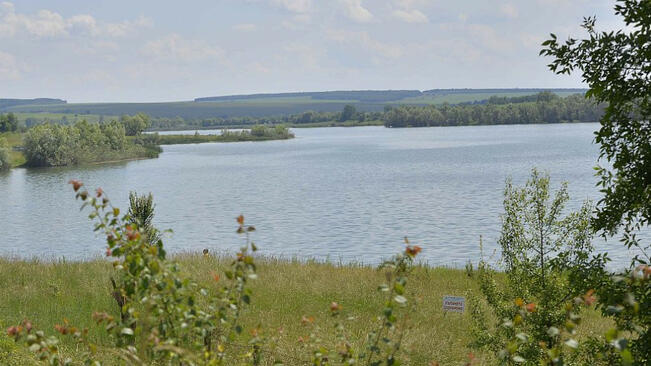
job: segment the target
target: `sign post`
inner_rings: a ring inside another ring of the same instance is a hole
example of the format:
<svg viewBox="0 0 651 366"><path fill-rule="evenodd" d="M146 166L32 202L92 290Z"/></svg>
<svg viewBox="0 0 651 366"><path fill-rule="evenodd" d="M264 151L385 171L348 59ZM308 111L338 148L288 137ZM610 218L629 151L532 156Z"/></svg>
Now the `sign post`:
<svg viewBox="0 0 651 366"><path fill-rule="evenodd" d="M455 312L464 313L465 309L465 297L449 296L443 296L443 311Z"/></svg>

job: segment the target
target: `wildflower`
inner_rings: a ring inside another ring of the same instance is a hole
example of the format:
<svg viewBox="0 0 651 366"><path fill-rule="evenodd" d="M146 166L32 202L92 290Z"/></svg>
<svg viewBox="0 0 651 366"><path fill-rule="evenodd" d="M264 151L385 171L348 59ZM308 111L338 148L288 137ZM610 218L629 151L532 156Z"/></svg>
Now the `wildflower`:
<svg viewBox="0 0 651 366"><path fill-rule="evenodd" d="M107 248L106 251L106 256L109 257L112 255L112 252L110 248Z"/></svg>
<svg viewBox="0 0 651 366"><path fill-rule="evenodd" d="M7 335L11 337L16 336L19 332L18 327L14 326L12 326L7 329Z"/></svg>
<svg viewBox="0 0 651 366"><path fill-rule="evenodd" d="M536 304L534 303L530 303L526 305L526 310L531 313L535 312L536 310Z"/></svg>
<svg viewBox="0 0 651 366"><path fill-rule="evenodd" d="M406 250L405 251L406 254L411 257L415 257L416 255L422 251L422 248L418 246L407 246Z"/></svg>
<svg viewBox="0 0 651 366"><path fill-rule="evenodd" d="M28 320L24 320L23 322L23 326L28 333L31 331L32 327L32 323Z"/></svg>
<svg viewBox="0 0 651 366"><path fill-rule="evenodd" d="M103 188L97 188L96 191L96 195L99 199L103 194L104 193L102 189Z"/></svg>
<svg viewBox="0 0 651 366"><path fill-rule="evenodd" d="M330 311L332 312L336 312L341 310L342 308L342 306L336 302L332 302L330 305Z"/></svg>
<svg viewBox="0 0 651 366"><path fill-rule="evenodd" d="M60 333L60 334L65 335L68 333L68 329L64 326L58 324L54 326L55 330Z"/></svg>
<svg viewBox="0 0 651 366"><path fill-rule="evenodd" d="M79 182L81 181L75 180L70 180L68 183L72 185L75 192L77 192L83 184L83 183Z"/></svg>
<svg viewBox="0 0 651 366"><path fill-rule="evenodd" d="M129 224L126 228L126 232L127 238L129 241L136 240L140 238L140 233L136 230L130 225Z"/></svg>
<svg viewBox="0 0 651 366"><path fill-rule="evenodd" d="M519 307L522 307L524 304L524 302L522 298L516 298L515 301L515 305Z"/></svg>
<svg viewBox="0 0 651 366"><path fill-rule="evenodd" d="M243 225L244 223L244 217L243 215L239 215L237 218L237 221L239 225Z"/></svg>

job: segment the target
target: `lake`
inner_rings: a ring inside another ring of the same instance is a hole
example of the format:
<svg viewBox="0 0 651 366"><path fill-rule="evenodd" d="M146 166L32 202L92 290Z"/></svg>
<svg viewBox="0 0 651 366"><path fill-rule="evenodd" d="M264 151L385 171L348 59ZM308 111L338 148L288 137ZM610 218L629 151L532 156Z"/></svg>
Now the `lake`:
<svg viewBox="0 0 651 366"><path fill-rule="evenodd" d="M235 251L243 242L235 233L237 216L244 213L247 223L258 227L253 238L263 254L271 256L374 264L404 248L403 236L423 247L422 259L432 265L462 266L469 260L476 262L480 256L479 236L483 235L484 257L496 260L505 179L510 176L518 184L525 182L533 166L549 171L555 188L563 180L568 181L573 207L578 207L584 199L598 199L594 169L599 148L592 143L597 124L559 124L395 129L376 127L294 129L296 139L280 141L165 146L160 158L86 167L31 169L17 169L0 175L0 256L47 259L84 259L100 257L104 252L104 240L94 234L86 211L81 212L68 180L79 179L90 189L101 186L116 205L126 210L129 190L154 194L156 205L155 225L162 229L173 229L173 234L165 240L170 252L198 252L205 248L218 253ZM619 242L599 240L594 241L599 251L608 251L615 265L627 265L631 255Z"/></svg>

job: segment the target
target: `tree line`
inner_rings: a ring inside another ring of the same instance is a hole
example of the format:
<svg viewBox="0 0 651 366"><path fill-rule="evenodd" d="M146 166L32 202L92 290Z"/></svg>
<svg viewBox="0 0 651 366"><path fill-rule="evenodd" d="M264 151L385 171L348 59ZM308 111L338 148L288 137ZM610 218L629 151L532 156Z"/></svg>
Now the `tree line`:
<svg viewBox="0 0 651 366"><path fill-rule="evenodd" d="M152 118L151 128L157 130L181 128L219 128L237 126L283 124L296 126L309 125L342 124L353 125L379 121L388 127L411 127L506 124L580 122L597 122L603 115L603 106L586 99L583 94L576 94L564 98L550 92L541 92L533 95L513 97L502 97L494 96L481 102L473 103L430 105L387 105L382 112L371 112L359 111L352 105L347 105L339 112L308 111L301 113L281 116L214 118L193 120L180 118Z"/></svg>
<svg viewBox="0 0 651 366"><path fill-rule="evenodd" d="M414 106L406 106L386 107L383 117L385 127L416 127L439 126L514 124L557 123L568 122L597 122L603 115L603 106L595 103L579 94L562 98L550 93L541 93L527 97L503 98L493 97L485 104L474 104Z"/></svg>

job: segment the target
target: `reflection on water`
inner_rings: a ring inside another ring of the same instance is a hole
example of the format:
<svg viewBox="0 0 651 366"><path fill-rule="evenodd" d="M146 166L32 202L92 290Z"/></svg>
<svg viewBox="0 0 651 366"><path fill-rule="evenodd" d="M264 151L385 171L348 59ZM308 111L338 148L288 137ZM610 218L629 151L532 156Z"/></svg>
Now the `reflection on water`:
<svg viewBox="0 0 651 366"><path fill-rule="evenodd" d="M119 207L126 207L128 191L153 192L157 206L156 226L175 230L166 244L173 251L232 251L241 244L235 232L235 217L241 213L259 229L254 238L264 254L375 263L401 249L404 235L424 247L423 258L431 264L462 266L466 261L479 259L479 235L484 236L484 256L496 258L496 241L499 235L502 192L506 176L512 176L518 185L524 182L533 166L548 170L554 182L569 181L573 208L585 198L598 198L592 169L598 155L598 148L591 143L597 124L570 124L566 125L494 126L405 129L387 129L380 127L295 129L297 138L292 140L246 143L220 143L166 146L158 159L74 168L40 169L16 169L0 176L0 256L83 259L102 255L103 241L92 233L92 226L66 182L78 178L92 188L101 186ZM595 241L601 251L608 250L618 264L627 264L629 255L618 242Z"/></svg>

